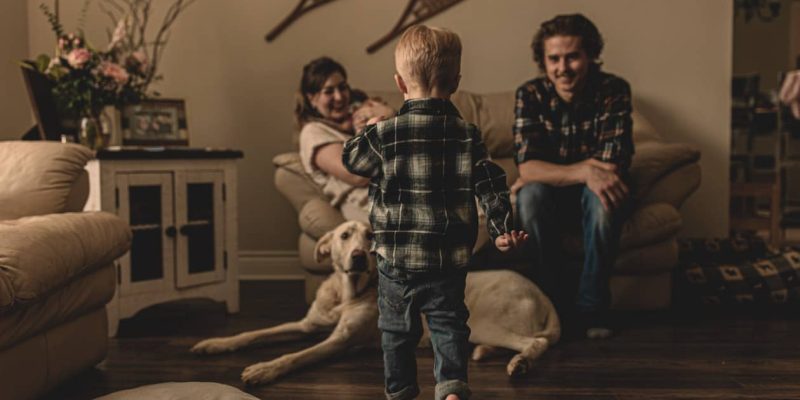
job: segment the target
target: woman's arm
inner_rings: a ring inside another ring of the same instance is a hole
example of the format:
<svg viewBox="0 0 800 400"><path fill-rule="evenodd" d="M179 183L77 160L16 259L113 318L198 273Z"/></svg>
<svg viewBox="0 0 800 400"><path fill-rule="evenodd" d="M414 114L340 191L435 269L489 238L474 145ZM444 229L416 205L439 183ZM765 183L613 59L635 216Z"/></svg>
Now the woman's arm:
<svg viewBox="0 0 800 400"><path fill-rule="evenodd" d="M342 160L343 144L340 142L334 142L319 147L314 154L311 162L324 172L341 180L351 185L358 187L366 187L370 179L350 173L343 165Z"/></svg>

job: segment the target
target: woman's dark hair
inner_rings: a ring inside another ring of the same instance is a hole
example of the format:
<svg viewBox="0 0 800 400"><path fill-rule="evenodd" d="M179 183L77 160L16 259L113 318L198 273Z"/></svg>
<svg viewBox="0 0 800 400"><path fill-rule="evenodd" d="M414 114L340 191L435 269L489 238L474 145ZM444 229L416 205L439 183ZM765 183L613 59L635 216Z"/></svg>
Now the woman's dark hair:
<svg viewBox="0 0 800 400"><path fill-rule="evenodd" d="M604 44L603 39L596 26L587 18L581 14L570 14L568 15L559 15L550 20L543 22L534 37L531 47L533 51L533 57L541 71L545 72L544 57L544 41L555 36L576 36L581 38L581 46L588 56L598 68L601 63L599 60Z"/></svg>
<svg viewBox="0 0 800 400"><path fill-rule="evenodd" d="M340 73L347 81L347 74L343 66L329 57L324 56L313 60L304 66L299 89L296 96L295 116L296 122L299 127L313 118L320 118L319 114L310 103L308 99L308 95L318 93L322 88L329 77L335 73Z"/></svg>

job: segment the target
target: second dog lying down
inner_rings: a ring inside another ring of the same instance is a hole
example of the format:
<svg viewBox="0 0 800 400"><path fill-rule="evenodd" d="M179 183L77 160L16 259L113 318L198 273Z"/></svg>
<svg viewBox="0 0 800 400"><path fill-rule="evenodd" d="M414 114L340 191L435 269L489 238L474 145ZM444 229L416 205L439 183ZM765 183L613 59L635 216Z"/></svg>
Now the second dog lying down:
<svg viewBox="0 0 800 400"><path fill-rule="evenodd" d="M323 331L332 331L329 337L320 343L298 352L284 355L276 359L251 365L242 372L242 380L249 384L266 383L294 370L309 365L358 346L380 347L380 333L377 327L377 273L374 257L368 256L371 243L371 232L368 225L350 220L320 238L315 249L316 258L332 257L334 273L321 285L307 314L302 320L228 337L206 339L192 347L191 352L209 354L233 351L252 345L299 339ZM472 271L466 277L465 301L470 313L469 324L471 331L470 342L477 344L472 355L472 360L480 360L500 347L518 352L507 365L508 375L522 375L530 369L533 361L560 338L560 323L551 301L530 281L512 270ZM427 326L421 343L428 344Z"/></svg>

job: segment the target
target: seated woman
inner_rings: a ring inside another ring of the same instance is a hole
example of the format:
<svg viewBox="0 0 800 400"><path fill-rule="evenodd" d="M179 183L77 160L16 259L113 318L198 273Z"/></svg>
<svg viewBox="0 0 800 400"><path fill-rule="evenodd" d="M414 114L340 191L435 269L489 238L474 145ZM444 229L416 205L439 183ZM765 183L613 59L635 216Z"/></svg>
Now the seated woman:
<svg viewBox="0 0 800 400"><path fill-rule="evenodd" d="M343 143L366 125L369 120L375 117L388 117L395 114L395 110L376 100L369 100L363 92L352 90L348 84L346 71L340 64L328 57L321 57L305 65L296 101L295 118L300 129L299 142L301 161L304 169L331 199L331 204L340 209L345 219L368 222L369 206L367 189L368 179L349 173L342 164L342 155Z"/></svg>

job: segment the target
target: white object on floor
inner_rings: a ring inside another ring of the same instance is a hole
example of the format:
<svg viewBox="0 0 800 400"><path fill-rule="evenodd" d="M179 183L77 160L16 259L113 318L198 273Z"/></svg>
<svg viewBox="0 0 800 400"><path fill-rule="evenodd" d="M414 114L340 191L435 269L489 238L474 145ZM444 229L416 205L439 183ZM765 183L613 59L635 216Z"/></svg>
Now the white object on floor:
<svg viewBox="0 0 800 400"><path fill-rule="evenodd" d="M168 382L164 383L154 384L115 392L95 399L96 400L202 400L259 400L258 398L231 386L212 382Z"/></svg>

